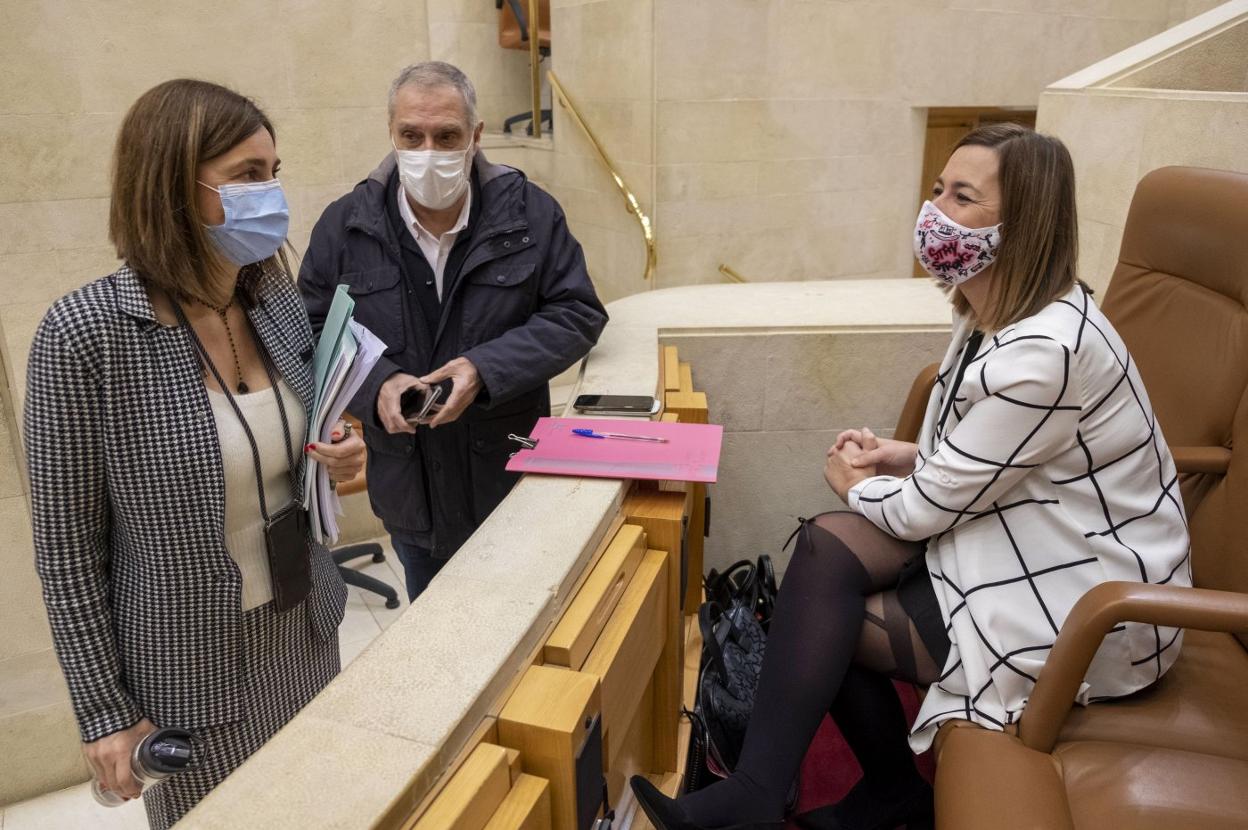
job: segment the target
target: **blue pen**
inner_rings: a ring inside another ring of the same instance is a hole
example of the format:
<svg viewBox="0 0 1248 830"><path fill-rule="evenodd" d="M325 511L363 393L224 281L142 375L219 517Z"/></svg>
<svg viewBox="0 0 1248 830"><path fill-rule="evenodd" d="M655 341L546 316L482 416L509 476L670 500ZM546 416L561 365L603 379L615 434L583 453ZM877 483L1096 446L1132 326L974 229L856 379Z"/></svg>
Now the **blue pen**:
<svg viewBox="0 0 1248 830"><path fill-rule="evenodd" d="M661 443L667 443L667 438L604 432L597 432L592 429L586 428L575 428L571 431L576 435L583 437L599 439L609 439L634 440Z"/></svg>

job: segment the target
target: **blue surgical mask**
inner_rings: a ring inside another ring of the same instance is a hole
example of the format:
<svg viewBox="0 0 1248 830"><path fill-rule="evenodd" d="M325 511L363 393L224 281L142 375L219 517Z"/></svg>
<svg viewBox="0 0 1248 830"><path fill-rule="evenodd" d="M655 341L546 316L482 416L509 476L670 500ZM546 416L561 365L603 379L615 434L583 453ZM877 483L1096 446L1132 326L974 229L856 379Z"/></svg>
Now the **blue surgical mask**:
<svg viewBox="0 0 1248 830"><path fill-rule="evenodd" d="M280 181L275 178L269 181L253 184L226 184L217 189L202 182L198 183L217 192L220 196L225 218L221 225L205 225L208 233L226 257L240 267L268 259L276 254L286 239L289 226L289 210Z"/></svg>

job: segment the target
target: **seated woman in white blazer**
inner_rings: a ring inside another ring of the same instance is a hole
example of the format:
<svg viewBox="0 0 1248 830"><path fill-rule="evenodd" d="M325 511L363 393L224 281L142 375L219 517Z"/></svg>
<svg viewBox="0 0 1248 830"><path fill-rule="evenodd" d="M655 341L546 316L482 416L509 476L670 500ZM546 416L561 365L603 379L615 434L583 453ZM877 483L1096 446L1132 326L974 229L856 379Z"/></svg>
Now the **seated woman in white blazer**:
<svg viewBox="0 0 1248 830"><path fill-rule="evenodd" d="M850 509L803 522L773 618L755 706L738 766L728 779L672 801L639 778L632 783L645 810L662 829L780 826L789 787L824 713L830 712L862 765L865 776L841 803L798 818L809 827L882 828L931 822L931 791L915 769L912 752L927 749L940 722L957 717L997 730L1017 721L1066 615L1085 591L1109 579L1190 586L1189 541L1174 464L1136 367L1119 336L1076 278L1076 217L1073 165L1061 141L1006 123L979 128L959 142L921 211L915 229L915 254L928 272L947 287L954 309L953 337L931 395L918 445L878 438L865 429L842 433L827 454L824 478ZM1155 682L1178 657L1182 631L1129 622L1107 636L1082 686L1079 703L1130 694ZM889 677L929 685L918 719L909 731Z"/></svg>

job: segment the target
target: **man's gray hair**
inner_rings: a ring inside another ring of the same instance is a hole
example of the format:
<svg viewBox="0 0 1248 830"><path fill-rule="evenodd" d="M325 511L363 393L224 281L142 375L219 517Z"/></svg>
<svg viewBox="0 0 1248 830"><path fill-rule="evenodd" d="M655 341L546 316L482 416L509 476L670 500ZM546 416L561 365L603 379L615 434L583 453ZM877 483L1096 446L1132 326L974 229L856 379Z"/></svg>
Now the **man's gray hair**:
<svg viewBox="0 0 1248 830"><path fill-rule="evenodd" d="M452 64L440 61L426 61L410 65L403 69L390 86L388 101L388 111L390 120L394 119L396 98L400 89L409 85L424 89L449 85L459 91L464 102L464 108L468 129L473 130L477 124L476 107L476 94L474 86L466 74Z"/></svg>

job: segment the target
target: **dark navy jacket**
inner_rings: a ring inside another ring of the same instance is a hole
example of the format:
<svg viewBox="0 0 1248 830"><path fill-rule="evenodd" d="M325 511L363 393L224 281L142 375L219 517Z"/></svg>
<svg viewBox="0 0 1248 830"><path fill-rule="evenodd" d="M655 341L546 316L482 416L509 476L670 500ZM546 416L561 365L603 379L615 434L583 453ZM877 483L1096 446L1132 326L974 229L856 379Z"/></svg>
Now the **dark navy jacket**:
<svg viewBox="0 0 1248 830"><path fill-rule="evenodd" d="M581 359L595 343L608 318L587 273L581 247L570 233L558 202L515 169L489 163L479 151L474 161L472 215L449 258L436 330L419 304L427 274L411 274L404 264L401 240L387 215L387 202L397 200L398 177L392 155L352 191L329 206L316 225L300 269L299 284L315 332L320 332L337 285L346 283L355 302L354 318L388 345L383 357L349 409L364 425L369 453L367 475L371 506L390 530L432 535L435 556L450 557L509 491L518 478L503 469L515 446L506 438L509 433L527 435L539 417L550 414L548 380ZM453 423L432 430L422 427L415 434L388 434L376 417L376 397L384 380L399 370L420 377L461 355L472 361L484 385L476 401Z"/></svg>

